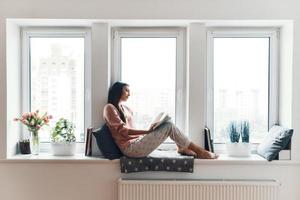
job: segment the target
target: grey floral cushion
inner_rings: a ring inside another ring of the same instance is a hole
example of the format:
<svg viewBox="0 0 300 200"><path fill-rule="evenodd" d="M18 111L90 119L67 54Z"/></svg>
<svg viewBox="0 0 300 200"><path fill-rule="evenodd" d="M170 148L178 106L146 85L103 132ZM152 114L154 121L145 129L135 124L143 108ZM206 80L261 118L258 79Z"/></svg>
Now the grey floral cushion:
<svg viewBox="0 0 300 200"><path fill-rule="evenodd" d="M149 171L159 171L182 172L186 172L193 173L194 159L192 156L186 156L180 155L175 151L164 151L156 150L149 155L149 156L142 158L132 158L125 156L121 157L120 162L121 168L121 172L124 173L140 172Z"/></svg>

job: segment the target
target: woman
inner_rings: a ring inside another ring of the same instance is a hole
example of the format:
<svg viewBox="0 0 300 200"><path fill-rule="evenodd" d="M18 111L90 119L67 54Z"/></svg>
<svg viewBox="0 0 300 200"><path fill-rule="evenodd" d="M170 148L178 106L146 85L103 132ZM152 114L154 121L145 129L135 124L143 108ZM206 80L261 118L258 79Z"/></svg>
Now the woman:
<svg viewBox="0 0 300 200"><path fill-rule="evenodd" d="M211 159L217 158L216 154L207 151L192 142L171 122L166 122L153 131L153 125L147 130L139 130L134 128L132 118L133 112L126 106L122 103L126 102L130 95L129 85L121 82L117 82L111 86L108 96L108 104L104 107L103 116L109 128L116 143L124 155L131 157L144 157L151 153L154 150L169 137L175 142L178 147L178 153L195 156L196 158Z"/></svg>

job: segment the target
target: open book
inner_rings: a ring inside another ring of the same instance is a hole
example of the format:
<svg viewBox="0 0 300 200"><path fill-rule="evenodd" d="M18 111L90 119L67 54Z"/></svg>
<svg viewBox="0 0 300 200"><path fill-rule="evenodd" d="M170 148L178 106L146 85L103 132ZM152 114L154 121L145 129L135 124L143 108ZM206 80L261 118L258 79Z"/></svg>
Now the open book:
<svg viewBox="0 0 300 200"><path fill-rule="evenodd" d="M163 112L162 112L156 117L155 117L151 124L151 127L154 123L155 125L153 126L153 130L154 130L164 123L170 120L171 118L167 113Z"/></svg>

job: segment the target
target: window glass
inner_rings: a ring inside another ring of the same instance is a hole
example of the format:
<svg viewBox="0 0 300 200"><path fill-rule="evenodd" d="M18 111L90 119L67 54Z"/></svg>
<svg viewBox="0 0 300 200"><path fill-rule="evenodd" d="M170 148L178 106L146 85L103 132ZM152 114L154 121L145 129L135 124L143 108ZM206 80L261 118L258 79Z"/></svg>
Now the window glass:
<svg viewBox="0 0 300 200"><path fill-rule="evenodd" d="M134 110L134 119L136 128L147 128L155 116L159 113L163 111L167 112L172 118L173 122L175 122L175 102L176 80L176 38L121 38L121 80L129 84L131 91L131 96L128 101L129 106Z"/></svg>
<svg viewBox="0 0 300 200"><path fill-rule="evenodd" d="M32 111L39 109L42 112L47 112L54 117L50 124L51 128L57 120L62 117L70 120L76 125L76 134L77 142L84 142L84 38L62 38L30 37L30 107ZM43 142L50 142L50 134L45 130L40 135Z"/></svg>
<svg viewBox="0 0 300 200"><path fill-rule="evenodd" d="M223 143L228 141L228 138L226 130L230 122L233 121L247 120L250 124L250 138L251 142L255 142L259 141L264 137L268 130L269 96L269 37L264 38L214 38L214 50L213 54L214 70L214 139L216 143Z"/></svg>

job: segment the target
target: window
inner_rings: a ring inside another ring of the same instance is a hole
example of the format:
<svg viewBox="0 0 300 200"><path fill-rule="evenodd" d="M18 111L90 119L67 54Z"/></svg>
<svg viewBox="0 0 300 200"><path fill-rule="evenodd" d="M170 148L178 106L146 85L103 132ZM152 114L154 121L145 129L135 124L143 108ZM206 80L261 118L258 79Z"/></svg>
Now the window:
<svg viewBox="0 0 300 200"><path fill-rule="evenodd" d="M86 80L88 66L87 59L88 30L64 30L28 29L23 29L23 66L22 70L23 82L23 106L23 111L33 111L38 110L53 115L49 128L54 126L54 123L60 118L66 118L73 122L76 126L75 131L77 142L84 142L84 132L86 124L89 119L85 114L87 110L85 95L85 88L89 88L89 84ZM40 134L41 142L50 142L49 130L42 129Z"/></svg>
<svg viewBox="0 0 300 200"><path fill-rule="evenodd" d="M121 29L115 30L114 48L115 52L114 58L114 75L113 80L120 80L129 84L131 89L131 96L128 101L129 106L134 110L134 119L136 128L146 129L150 124L153 118L160 112L165 111L171 116L173 121L184 131L185 125L185 86L184 53L184 30L175 29Z"/></svg>
<svg viewBox="0 0 300 200"><path fill-rule="evenodd" d="M250 123L250 139L252 143L259 143L268 131L270 127L277 122L277 65L276 59L277 45L277 39L276 30L272 31L267 31L255 30L253 31L219 31L213 31L208 33L209 55L208 76L209 84L209 90L208 111L208 125L213 130L215 143L224 143L228 141L227 128L230 122L246 120Z"/></svg>

